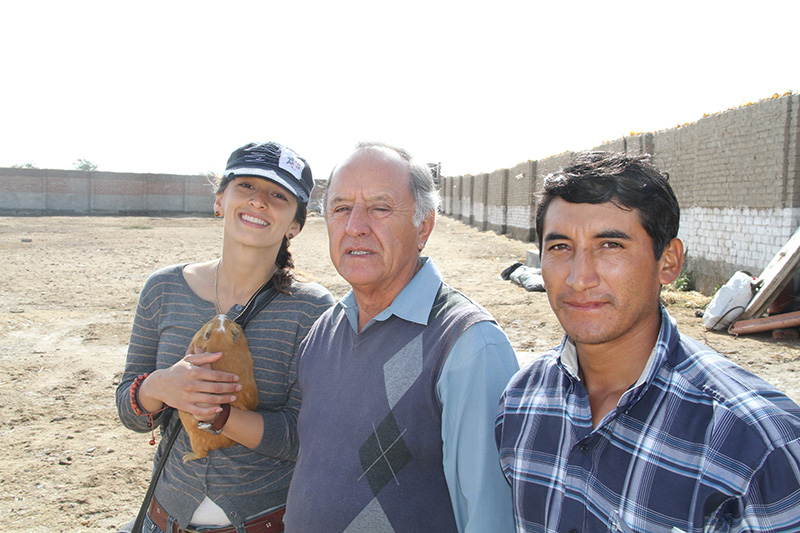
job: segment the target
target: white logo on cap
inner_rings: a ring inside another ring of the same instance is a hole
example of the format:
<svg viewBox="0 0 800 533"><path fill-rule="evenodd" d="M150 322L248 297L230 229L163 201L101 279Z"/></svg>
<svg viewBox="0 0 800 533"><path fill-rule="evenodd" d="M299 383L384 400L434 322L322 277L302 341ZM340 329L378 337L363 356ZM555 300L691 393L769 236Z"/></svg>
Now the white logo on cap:
<svg viewBox="0 0 800 533"><path fill-rule="evenodd" d="M297 155L288 149L282 149L279 161L279 167L293 175L298 181L302 181L302 172L304 165Z"/></svg>

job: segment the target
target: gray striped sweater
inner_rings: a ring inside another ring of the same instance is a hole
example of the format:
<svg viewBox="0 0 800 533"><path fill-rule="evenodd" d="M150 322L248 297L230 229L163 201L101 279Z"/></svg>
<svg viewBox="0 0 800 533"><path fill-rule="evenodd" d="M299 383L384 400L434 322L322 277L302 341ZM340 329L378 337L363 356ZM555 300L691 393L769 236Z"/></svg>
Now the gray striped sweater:
<svg viewBox="0 0 800 533"><path fill-rule="evenodd" d="M290 288L290 295L280 294L248 324L245 332L254 360L254 371L259 390L259 410L264 420L264 432L260 445L252 450L240 445L212 451L207 458L184 464L181 459L190 446L186 431L179 435L157 486L155 498L185 528L198 504L207 496L223 509L235 526L249 517L284 503L298 450L296 423L301 398L296 381L295 353L314 321L333 304L333 296L319 284L294 282ZM131 384L138 375L171 366L183 357L194 333L215 314L214 304L199 297L188 286L183 276L183 265L172 265L152 274L142 290L134 321L124 373L116 395L117 407L121 421L127 428L140 432L150 431L148 416L136 416L130 404L129 393ZM178 427L180 421L176 415L171 417L165 436ZM153 418L158 426L163 420L163 413ZM164 438L156 453L156 461L162 452ZM241 310L233 308L230 313L232 317Z"/></svg>

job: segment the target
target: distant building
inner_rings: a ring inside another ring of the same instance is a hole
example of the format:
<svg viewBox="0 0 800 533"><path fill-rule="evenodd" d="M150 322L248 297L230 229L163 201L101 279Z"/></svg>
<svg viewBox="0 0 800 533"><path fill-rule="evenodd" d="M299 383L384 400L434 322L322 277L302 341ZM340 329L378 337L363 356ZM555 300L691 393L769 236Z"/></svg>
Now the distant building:
<svg viewBox="0 0 800 533"><path fill-rule="evenodd" d="M440 185L441 163L438 163L428 163L428 166L433 176L434 181L438 187Z"/></svg>

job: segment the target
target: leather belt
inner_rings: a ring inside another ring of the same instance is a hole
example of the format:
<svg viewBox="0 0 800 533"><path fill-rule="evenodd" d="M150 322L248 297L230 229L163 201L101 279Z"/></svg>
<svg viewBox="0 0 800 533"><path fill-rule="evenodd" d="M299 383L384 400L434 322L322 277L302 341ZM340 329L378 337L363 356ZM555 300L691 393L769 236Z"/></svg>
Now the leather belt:
<svg viewBox="0 0 800 533"><path fill-rule="evenodd" d="M283 532L284 528L282 518L285 512L285 507L273 512L253 519L245 523L244 526L246 533L272 533ZM173 526L170 530L167 527L169 514L159 505L155 498L152 498L148 513L153 523L166 533L191 533L195 530L187 529L183 529L178 526L177 522L173 522ZM225 526L225 527L203 531L202 533L236 533L236 528L233 526Z"/></svg>

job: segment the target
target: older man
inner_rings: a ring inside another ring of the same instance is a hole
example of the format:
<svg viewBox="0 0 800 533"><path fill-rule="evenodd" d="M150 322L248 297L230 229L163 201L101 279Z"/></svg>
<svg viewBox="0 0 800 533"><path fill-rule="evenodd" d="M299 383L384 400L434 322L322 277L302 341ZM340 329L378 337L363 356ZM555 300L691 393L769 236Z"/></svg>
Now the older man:
<svg viewBox="0 0 800 533"><path fill-rule="evenodd" d="M673 320L659 301L660 288L678 277L683 263L683 245L677 237L680 207L666 177L644 157L594 151L579 155L571 165L545 180L537 216L542 272L550 304L567 334L562 343L516 375L506 390L497 422L496 437L505 474L511 482L517 531L718 532L800 531L800 408L779 391L700 343L679 333Z"/></svg>
<svg viewBox="0 0 800 533"><path fill-rule="evenodd" d="M298 425L301 450L289 494L285 521L288 532L385 531L513 531L510 489L501 472L493 435L493 415L505 384L518 368L513 348L487 311L444 283L431 258L419 256L433 229L439 197L427 166L413 160L404 150L381 144L363 144L333 170L326 195L326 214L332 262L353 290L317 322L299 352L298 377L303 399Z"/></svg>

